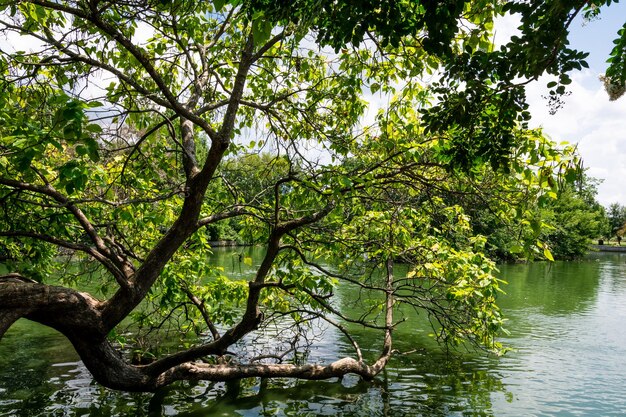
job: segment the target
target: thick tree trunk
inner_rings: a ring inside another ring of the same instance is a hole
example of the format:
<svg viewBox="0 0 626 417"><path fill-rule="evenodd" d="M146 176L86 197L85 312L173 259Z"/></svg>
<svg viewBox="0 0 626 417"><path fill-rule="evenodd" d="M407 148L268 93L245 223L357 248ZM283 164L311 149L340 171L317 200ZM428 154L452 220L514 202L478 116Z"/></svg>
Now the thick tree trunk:
<svg viewBox="0 0 626 417"><path fill-rule="evenodd" d="M13 323L23 316L28 313L28 309L18 309L16 310L0 309L0 341L3 336Z"/></svg>
<svg viewBox="0 0 626 417"><path fill-rule="evenodd" d="M13 321L20 317L24 317L56 329L68 336L75 334L81 334L90 338L104 338L107 333L102 325L100 314L101 302L88 294L67 288L11 279L2 279L0 283L0 307L6 312L0 320L3 323Z"/></svg>
<svg viewBox="0 0 626 417"><path fill-rule="evenodd" d="M17 319L23 317L54 328L67 337L96 381L109 388L127 391L151 391L179 380L195 380L224 381L255 377L284 377L317 380L344 376L350 372L369 380L382 370L379 361L371 366L351 358L344 358L327 365L257 364L244 365L238 364L224 364L214 365L193 361L208 355L217 355L239 338L228 333L222 338L203 346L192 348L146 366L136 366L129 363L107 340L106 327L102 325L101 309L102 303L88 294L66 288L35 283L27 280L3 277L0 282L0 338Z"/></svg>

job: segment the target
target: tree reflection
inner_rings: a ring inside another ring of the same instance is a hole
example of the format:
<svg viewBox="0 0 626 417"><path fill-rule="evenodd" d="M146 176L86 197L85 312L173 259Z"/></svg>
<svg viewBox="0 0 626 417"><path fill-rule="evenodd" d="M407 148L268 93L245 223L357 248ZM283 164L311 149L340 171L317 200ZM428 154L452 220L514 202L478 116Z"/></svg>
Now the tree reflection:
<svg viewBox="0 0 626 417"><path fill-rule="evenodd" d="M501 275L509 284L503 287L507 295L501 298L499 303L504 311L534 308L539 308L546 316L571 314L579 312L595 302L601 275L600 271L601 263L587 261L570 262L538 263L523 265L501 265Z"/></svg>
<svg viewBox="0 0 626 417"><path fill-rule="evenodd" d="M177 409L177 416L194 417L219 415L300 416L397 416L401 415L422 416L448 416L452 414L466 416L494 416L491 406L492 395L497 392L507 395L500 376L477 362L468 361L467 357L444 355L438 357L426 356L405 357L392 363L388 372L371 382L361 381L354 377L346 377L343 381L319 382L307 381L294 383L289 381L257 381L252 385L244 382L239 387L221 388L221 395L214 399L197 403L186 410ZM179 391L173 390L170 396L154 395L151 405L157 397L164 403L182 404ZM165 405L160 409L165 412Z"/></svg>

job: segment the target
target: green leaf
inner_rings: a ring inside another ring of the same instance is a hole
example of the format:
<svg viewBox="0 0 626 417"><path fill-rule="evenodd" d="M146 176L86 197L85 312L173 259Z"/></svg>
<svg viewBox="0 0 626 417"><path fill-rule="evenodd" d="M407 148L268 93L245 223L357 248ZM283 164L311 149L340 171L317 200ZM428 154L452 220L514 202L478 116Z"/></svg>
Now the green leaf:
<svg viewBox="0 0 626 417"><path fill-rule="evenodd" d="M545 249L544 247L543 253L546 259L548 259L550 261L554 261L553 255L552 254L550 250L546 247Z"/></svg>
<svg viewBox="0 0 626 417"><path fill-rule="evenodd" d="M92 133L102 133L103 130L101 126L97 124L93 123L85 126L85 130Z"/></svg>
<svg viewBox="0 0 626 417"><path fill-rule="evenodd" d="M213 4L216 12L218 12L223 8L226 3L228 3L228 0L213 0Z"/></svg>
<svg viewBox="0 0 626 417"><path fill-rule="evenodd" d="M261 16L253 21L253 36L255 45L260 46L265 44L270 37L273 26L271 22L265 19Z"/></svg>
<svg viewBox="0 0 626 417"><path fill-rule="evenodd" d="M351 188L354 184L352 180L349 177L345 176L340 176L339 179L340 182L343 187L347 188Z"/></svg>

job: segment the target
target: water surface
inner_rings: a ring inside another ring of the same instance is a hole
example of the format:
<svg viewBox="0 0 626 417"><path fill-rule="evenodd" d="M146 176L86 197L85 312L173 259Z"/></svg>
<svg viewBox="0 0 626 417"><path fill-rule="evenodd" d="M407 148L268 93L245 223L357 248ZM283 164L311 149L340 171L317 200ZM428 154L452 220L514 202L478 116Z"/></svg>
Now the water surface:
<svg viewBox="0 0 626 417"><path fill-rule="evenodd" d="M514 349L502 358L471 352L450 355L435 347L420 322L408 323L396 333L396 349L415 353L395 357L383 375L372 383L363 383L351 375L340 381L319 382L250 380L239 385L182 383L154 394L133 394L116 392L101 387L93 381L68 342L53 331L26 321L19 321L0 342L0 415L15 416L215 416L304 416L308 415L373 416L618 416L626 414L626 254L592 254L585 261L524 265L501 265L501 274L509 283L500 303L508 319L507 327L512 333L502 341ZM313 357L328 360L348 352L347 343L337 334L327 330L324 343L312 353ZM215 259L223 264L228 273L246 275L233 249L216 252ZM363 341L369 336L366 330L358 335ZM343 294L345 304L350 294Z"/></svg>

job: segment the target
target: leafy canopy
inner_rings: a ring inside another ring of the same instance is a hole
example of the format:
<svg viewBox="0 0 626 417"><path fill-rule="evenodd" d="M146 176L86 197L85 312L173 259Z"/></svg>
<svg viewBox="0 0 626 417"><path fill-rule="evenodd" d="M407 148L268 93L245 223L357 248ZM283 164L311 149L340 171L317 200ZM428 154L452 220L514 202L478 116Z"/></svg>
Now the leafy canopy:
<svg viewBox="0 0 626 417"><path fill-rule="evenodd" d="M550 248L537 240L544 225L532 210L533 202L555 198L562 184L578 176L578 157L570 146L557 146L537 131L528 131L524 85L546 72L558 77L551 94L558 98L569 82L568 72L583 67L585 54L567 48L567 31L574 16L602 2L518 2L310 1L38 1L0 2L0 29L7 37L27 36L34 48L26 52L3 48L0 56L0 250L9 274L0 278L3 317L0 334L21 315L61 330L72 342L94 376L105 385L120 389L150 390L180 379L227 379L255 376L333 377L353 372L370 379L383 368L392 352L392 335L407 311L416 310L429 317L438 339L454 346L469 341L497 351L500 347L495 338L503 323L495 301L501 282L495 275L495 264L485 256L485 238L475 231L463 203L487 200L497 222L515 219L526 228L515 244L518 250L540 249L549 258ZM245 243L263 245L266 254L251 276L231 275L208 261L210 235L227 229ZM310 345L306 326L315 320L337 328L354 347L354 359L341 359L330 366L290 367ZM153 363L136 367L114 352L128 345L145 346L147 337L159 340L175 332L181 341L145 354ZM504 12L521 15L521 35L496 51L490 43L494 18ZM358 325L380 331L383 348L380 357L369 365L350 330ZM275 328L288 329L274 352L264 352L246 335L267 336ZM338 308L333 298L344 287L363 294L349 308ZM73 255L79 261L79 278L57 257ZM41 289L60 296L43 299L12 297ZM121 324L129 315L134 321L128 337ZM367 97L381 97L379 109Z"/></svg>

